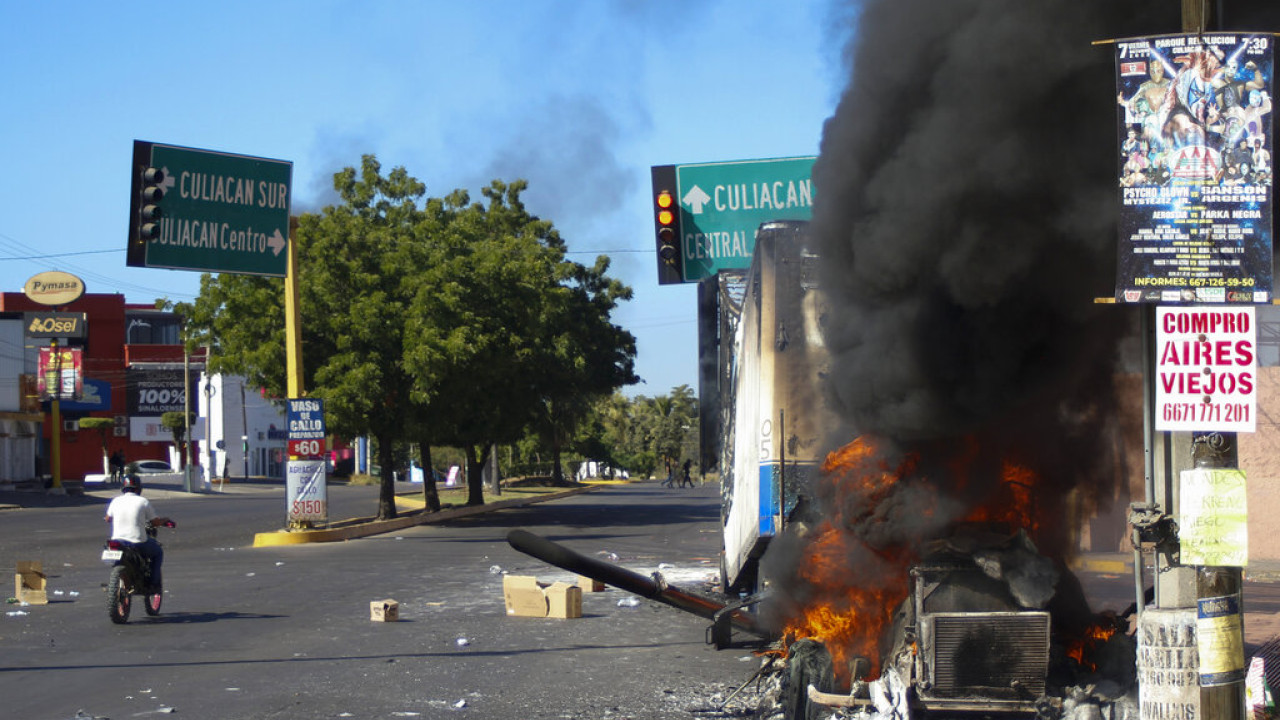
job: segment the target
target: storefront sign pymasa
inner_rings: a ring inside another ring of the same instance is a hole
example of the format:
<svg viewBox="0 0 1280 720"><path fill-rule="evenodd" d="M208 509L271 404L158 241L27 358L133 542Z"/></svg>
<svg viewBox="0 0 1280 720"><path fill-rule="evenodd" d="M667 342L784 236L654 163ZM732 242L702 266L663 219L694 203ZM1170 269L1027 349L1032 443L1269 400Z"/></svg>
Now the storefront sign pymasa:
<svg viewBox="0 0 1280 720"><path fill-rule="evenodd" d="M58 271L51 271L38 274L29 278L24 286L24 294L32 301L40 304L52 306L69 304L80 298L85 293L85 283L79 278L69 273Z"/></svg>

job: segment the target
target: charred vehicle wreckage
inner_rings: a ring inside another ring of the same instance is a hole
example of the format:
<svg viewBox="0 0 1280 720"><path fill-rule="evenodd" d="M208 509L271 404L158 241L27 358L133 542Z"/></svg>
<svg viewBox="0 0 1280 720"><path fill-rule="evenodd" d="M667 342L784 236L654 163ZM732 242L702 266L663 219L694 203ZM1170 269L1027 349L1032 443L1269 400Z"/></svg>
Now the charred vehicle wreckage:
<svg viewBox="0 0 1280 720"><path fill-rule="evenodd" d="M769 590L738 602L668 585L659 574L646 576L579 553L520 529L507 535L511 547L561 568L708 619L707 641L719 647L753 647L762 658L760 668L747 682L756 684L761 704L754 716L792 718L839 717L892 718L977 715L1075 719L1137 717L1136 643L1129 630L1134 607L1121 614L1091 612L1076 577L1062 565L1040 554L1024 532L1000 533L967 528L947 538L926 544L926 551L900 580L905 596L891 613L868 612L856 614L889 619L883 627L861 628L877 635L878 658L856 654L833 638L798 637L782 624Z"/></svg>
<svg viewBox="0 0 1280 720"><path fill-rule="evenodd" d="M702 414L717 424L721 496L722 551L719 593L712 597L669 585L660 575L646 577L517 530L507 537L514 548L551 564L708 619L707 641L719 649L750 644L762 658L758 670L738 691L754 684L759 701L751 715L760 718L860 717L889 720L920 716L1014 716L1074 720L1137 717L1136 645L1131 630L1139 603L1122 613L1095 614L1065 560L1071 546L1070 509L1079 467L1062 463L1063 435L1049 437L1024 421L999 432L905 444L865 433L832 452L823 449L845 429L823 407L816 383L830 371L824 327L828 303L817 283L817 258L809 249L809 227L804 222L770 222L759 227L751 266L745 274L720 273L714 293L717 319L719 405Z"/></svg>
<svg viewBox="0 0 1280 720"><path fill-rule="evenodd" d="M927 554L911 566L905 581L908 593L881 634L878 678L859 674L874 666L868 658L854 657L846 668L827 667L822 659L833 654L827 647L809 651L808 669L791 669L783 686L804 684L804 699L796 698L801 688L783 688L791 716L802 717L805 704L848 709L845 714L904 718L914 715L1007 714L1044 717L1137 717L1136 643L1128 631L1134 607L1122 613L1092 613L1075 576L1066 568L1039 553L1023 531L1009 535L969 531L927 544Z"/></svg>

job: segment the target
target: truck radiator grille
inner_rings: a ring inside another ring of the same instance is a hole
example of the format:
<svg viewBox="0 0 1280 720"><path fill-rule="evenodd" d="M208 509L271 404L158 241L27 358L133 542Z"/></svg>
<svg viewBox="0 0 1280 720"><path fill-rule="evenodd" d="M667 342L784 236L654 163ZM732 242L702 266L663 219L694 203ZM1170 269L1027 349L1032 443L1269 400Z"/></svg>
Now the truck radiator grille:
<svg viewBox="0 0 1280 720"><path fill-rule="evenodd" d="M1050 617L1044 612L1017 612L1013 613L949 613L928 615L925 651L932 681L927 694L939 697L968 697L1015 698L1038 697L1044 693L1049 656Z"/></svg>

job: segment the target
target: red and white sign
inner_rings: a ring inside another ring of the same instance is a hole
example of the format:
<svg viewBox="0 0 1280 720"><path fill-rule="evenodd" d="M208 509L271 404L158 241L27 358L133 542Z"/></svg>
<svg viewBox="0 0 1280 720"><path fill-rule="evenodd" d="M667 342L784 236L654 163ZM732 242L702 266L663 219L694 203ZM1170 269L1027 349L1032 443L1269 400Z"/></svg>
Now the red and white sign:
<svg viewBox="0 0 1280 720"><path fill-rule="evenodd" d="M67 348L39 347L38 352L38 361L37 388L41 400L79 400L83 395L83 360L81 348Z"/></svg>
<svg viewBox="0 0 1280 720"><path fill-rule="evenodd" d="M327 507L326 466L324 460L289 460L286 464L286 486L287 518L288 522L305 521L327 522L328 516Z"/></svg>
<svg viewBox="0 0 1280 720"><path fill-rule="evenodd" d="M316 458L322 456L325 450L325 440L321 439L304 439L300 440L292 439L287 440L287 453L291 456L302 458Z"/></svg>
<svg viewBox="0 0 1280 720"><path fill-rule="evenodd" d="M1254 432L1256 428L1257 402L1257 348L1255 314L1253 306L1215 307L1157 307L1156 399L1155 418L1157 431L1236 432Z"/></svg>

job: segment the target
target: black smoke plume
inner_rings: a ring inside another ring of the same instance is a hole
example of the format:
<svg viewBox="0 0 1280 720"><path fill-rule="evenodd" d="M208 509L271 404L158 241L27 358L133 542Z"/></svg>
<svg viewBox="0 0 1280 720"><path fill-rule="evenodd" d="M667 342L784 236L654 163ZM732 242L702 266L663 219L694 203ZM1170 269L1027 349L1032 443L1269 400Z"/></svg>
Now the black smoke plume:
<svg viewBox="0 0 1280 720"><path fill-rule="evenodd" d="M1167 0L870 0L858 5L856 33L849 54L852 76L835 113L826 123L814 177L816 193L812 229L824 271L826 341L832 356L827 390L832 407L862 435L877 438L880 459L868 467L903 470L903 480L888 491L849 491L844 481L817 489L819 512L848 537L848 576L854 584L906 585L907 577L875 578L896 548L916 549L996 495L1011 462L1036 476L1032 505L1043 522L1033 538L1043 553L1065 553L1068 543L1067 500L1087 504L1117 483L1113 459L1117 349L1136 317L1132 308L1095 303L1095 298L1113 296L1115 284L1118 148L1113 50L1096 40L1180 32L1180 3ZM784 599L802 605L818 591L794 573L810 539L787 536L774 544L765 558L765 572L776 577Z"/></svg>

